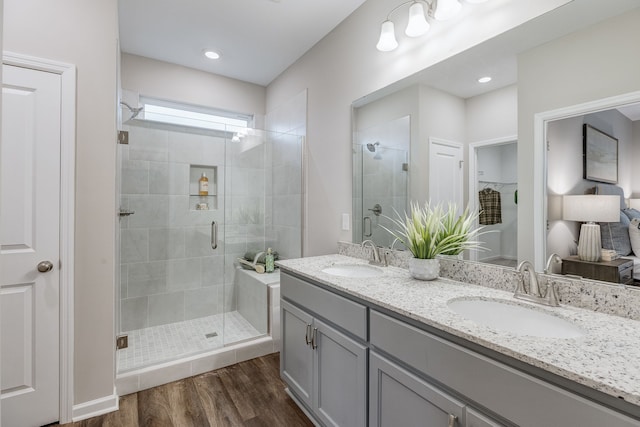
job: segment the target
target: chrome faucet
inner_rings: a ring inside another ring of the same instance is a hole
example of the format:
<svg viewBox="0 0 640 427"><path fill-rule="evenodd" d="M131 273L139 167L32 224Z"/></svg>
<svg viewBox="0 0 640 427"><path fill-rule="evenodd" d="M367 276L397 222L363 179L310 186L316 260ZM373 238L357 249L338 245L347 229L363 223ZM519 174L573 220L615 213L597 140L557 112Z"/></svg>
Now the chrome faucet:
<svg viewBox="0 0 640 427"><path fill-rule="evenodd" d="M521 277L518 281L514 295L515 298L550 306L559 306L558 298L555 283L548 283L545 295L541 294L537 275L532 264L528 261L523 261L518 265L517 269ZM529 281L529 287L528 292L525 288L525 272L528 273Z"/></svg>
<svg viewBox="0 0 640 427"><path fill-rule="evenodd" d="M553 273L552 268L552 263L556 263L560 264L562 263L562 259L561 258L558 254L554 253L552 253L549 257L546 264L544 271L545 274L549 274Z"/></svg>
<svg viewBox="0 0 640 427"><path fill-rule="evenodd" d="M370 264L375 265L385 265L386 267L386 256L385 258L385 262L381 261L380 253L378 248L372 240L366 240L361 243L361 248L366 248L364 247L368 245L371 246L373 259L371 261L370 259Z"/></svg>
<svg viewBox="0 0 640 427"><path fill-rule="evenodd" d="M529 295L535 297L541 297L540 292L538 280L533 265L528 261L523 261L518 265L517 269L522 276L522 284L521 282L523 292L525 295ZM524 289L524 273L528 271L529 279L529 289L527 293Z"/></svg>

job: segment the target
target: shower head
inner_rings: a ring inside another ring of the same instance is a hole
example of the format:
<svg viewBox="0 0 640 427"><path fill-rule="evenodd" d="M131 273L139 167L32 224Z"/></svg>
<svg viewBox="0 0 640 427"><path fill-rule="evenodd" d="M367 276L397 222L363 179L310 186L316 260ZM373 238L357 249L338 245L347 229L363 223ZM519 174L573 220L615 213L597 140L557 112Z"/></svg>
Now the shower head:
<svg viewBox="0 0 640 427"><path fill-rule="evenodd" d="M120 104L127 108L132 114L130 118L127 120L131 120L137 117L139 114L144 108L143 106L135 108L130 106L129 104L123 101L120 101Z"/></svg>
<svg viewBox="0 0 640 427"><path fill-rule="evenodd" d="M374 142L376 143L368 143L366 144L367 148L370 152L375 153L376 151L376 146L378 146L381 144L378 142Z"/></svg>

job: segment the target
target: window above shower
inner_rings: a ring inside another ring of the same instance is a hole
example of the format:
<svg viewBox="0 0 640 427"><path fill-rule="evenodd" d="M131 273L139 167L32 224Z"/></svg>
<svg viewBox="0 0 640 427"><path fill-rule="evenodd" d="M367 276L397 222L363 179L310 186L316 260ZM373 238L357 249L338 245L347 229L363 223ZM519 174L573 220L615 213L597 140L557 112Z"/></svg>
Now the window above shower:
<svg viewBox="0 0 640 427"><path fill-rule="evenodd" d="M143 107L141 117L145 120L169 124L213 130L226 131L246 131L253 126L254 119L252 115L242 114L228 111L211 109L190 105L181 104L145 97L140 97L140 103Z"/></svg>

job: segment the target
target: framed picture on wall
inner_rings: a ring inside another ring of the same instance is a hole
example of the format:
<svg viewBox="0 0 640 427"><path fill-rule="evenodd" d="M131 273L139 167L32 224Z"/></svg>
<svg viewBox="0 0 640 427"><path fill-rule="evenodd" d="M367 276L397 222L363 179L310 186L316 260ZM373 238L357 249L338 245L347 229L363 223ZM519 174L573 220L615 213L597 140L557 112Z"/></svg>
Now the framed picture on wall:
<svg viewBox="0 0 640 427"><path fill-rule="evenodd" d="M583 178L589 180L614 184L618 182L618 139L611 136L587 124L583 124Z"/></svg>

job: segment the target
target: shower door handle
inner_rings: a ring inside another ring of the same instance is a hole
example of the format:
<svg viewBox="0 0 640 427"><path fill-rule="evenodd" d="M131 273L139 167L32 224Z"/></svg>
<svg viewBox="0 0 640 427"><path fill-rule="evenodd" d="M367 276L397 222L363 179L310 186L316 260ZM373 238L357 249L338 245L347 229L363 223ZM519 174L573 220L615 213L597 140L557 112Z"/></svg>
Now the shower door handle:
<svg viewBox="0 0 640 427"><path fill-rule="evenodd" d="M372 221L370 217L366 216L363 219L363 233L364 237L371 237L372 235ZM368 233L366 232L367 228L367 222L369 225L369 231Z"/></svg>
<svg viewBox="0 0 640 427"><path fill-rule="evenodd" d="M211 226L211 247L213 250L217 249L218 243L218 229L216 221L212 221Z"/></svg>

